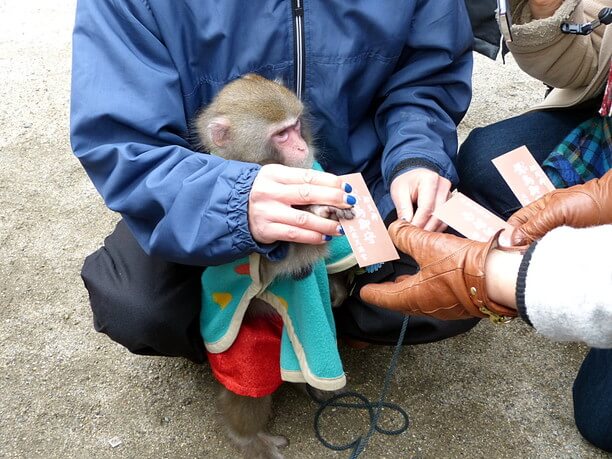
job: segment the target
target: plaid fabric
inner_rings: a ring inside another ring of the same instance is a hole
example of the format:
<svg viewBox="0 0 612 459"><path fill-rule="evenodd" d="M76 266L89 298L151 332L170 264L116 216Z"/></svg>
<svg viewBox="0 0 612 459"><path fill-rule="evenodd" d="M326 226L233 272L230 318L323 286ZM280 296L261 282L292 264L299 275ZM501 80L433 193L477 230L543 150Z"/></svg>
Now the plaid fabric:
<svg viewBox="0 0 612 459"><path fill-rule="evenodd" d="M563 141L548 157L543 164L543 169L557 188L563 188L583 183L594 178L599 178L612 167L612 117L601 117L597 116L582 123L567 136Z"/></svg>
<svg viewBox="0 0 612 459"><path fill-rule="evenodd" d="M611 66L601 106L599 111L600 115L584 122L574 129L548 157L544 162L542 166L554 185L558 188L563 188L583 183L594 178L599 178L612 167L612 64Z"/></svg>

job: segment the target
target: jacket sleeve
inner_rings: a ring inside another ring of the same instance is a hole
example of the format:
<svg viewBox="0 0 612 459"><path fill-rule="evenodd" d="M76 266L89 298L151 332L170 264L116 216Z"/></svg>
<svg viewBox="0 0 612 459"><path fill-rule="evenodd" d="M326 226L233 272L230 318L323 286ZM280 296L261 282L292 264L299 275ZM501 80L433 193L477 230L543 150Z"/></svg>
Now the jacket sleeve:
<svg viewBox="0 0 612 459"><path fill-rule="evenodd" d="M526 253L519 269L516 294L517 308L522 318L535 328L538 332L551 339L559 341L581 341L593 347L612 348L612 265L609 261L612 257L612 225L602 225L588 228L559 227L549 232L538 242L533 244Z"/></svg>
<svg viewBox="0 0 612 459"><path fill-rule="evenodd" d="M247 204L251 186L259 169L257 165L223 160L213 156L192 151L187 138L188 122L179 75L157 30L154 18L143 1L79 0L73 39L73 58L71 108L71 141L73 150L109 208L120 213L145 251L168 260L187 264L202 265L220 264L243 256L254 251L270 255L278 246L259 246L254 242L248 229Z"/></svg>
<svg viewBox="0 0 612 459"><path fill-rule="evenodd" d="M582 2L578 0L566 0L551 17L538 20L533 19L529 6L525 0L513 0L511 6L513 22L512 31L512 41L507 44L518 65L527 73L537 79L555 88L578 88L586 86L595 78L598 68L598 55L603 27L586 36L568 35L562 33L560 29L561 23L566 21L578 23L586 22L592 19L586 17ZM596 15L598 11L588 12Z"/></svg>
<svg viewBox="0 0 612 459"><path fill-rule="evenodd" d="M382 102L377 110L375 122L378 134L384 146L382 165L382 173L387 190L393 178L405 171L418 167L432 169L455 184L458 178L452 161L457 152L457 137L456 126L466 112L471 99L471 76L473 63L472 50L473 37L464 0L440 0L436 1L417 1L410 27L409 37L395 71L381 89Z"/></svg>

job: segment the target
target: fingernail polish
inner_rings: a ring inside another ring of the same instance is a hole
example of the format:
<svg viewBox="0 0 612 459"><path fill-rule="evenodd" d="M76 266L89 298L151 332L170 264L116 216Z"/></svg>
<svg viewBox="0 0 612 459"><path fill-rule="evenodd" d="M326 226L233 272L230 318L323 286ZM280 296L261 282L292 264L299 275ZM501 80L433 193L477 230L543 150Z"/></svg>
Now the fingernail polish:
<svg viewBox="0 0 612 459"><path fill-rule="evenodd" d="M324 235L323 238L324 241L327 242L332 240L332 236L326 235Z"/></svg>
<svg viewBox="0 0 612 459"><path fill-rule="evenodd" d="M352 187L349 183L344 182L343 184L343 188L346 193L350 193L351 192L353 188Z"/></svg>
<svg viewBox="0 0 612 459"><path fill-rule="evenodd" d="M338 233L342 235L345 235L345 232L342 226L340 225L338 225L337 230Z"/></svg>
<svg viewBox="0 0 612 459"><path fill-rule="evenodd" d="M355 196L348 194L346 194L344 200L345 198L345 202L350 205L355 205L357 202L357 200Z"/></svg>

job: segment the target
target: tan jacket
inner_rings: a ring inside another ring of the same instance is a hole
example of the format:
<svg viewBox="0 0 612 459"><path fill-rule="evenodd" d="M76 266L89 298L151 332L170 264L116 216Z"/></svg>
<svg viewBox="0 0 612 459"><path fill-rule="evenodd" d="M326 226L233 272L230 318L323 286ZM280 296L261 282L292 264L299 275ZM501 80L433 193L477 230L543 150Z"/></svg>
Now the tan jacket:
<svg viewBox="0 0 612 459"><path fill-rule="evenodd" d="M585 36L561 34L560 24L565 21L581 23L595 19L602 8L612 6L612 1L594 0L566 0L551 18L533 20L527 0L511 0L511 7L513 22L512 32L513 40L508 45L519 66L528 74L555 88L542 103L538 104L534 109L569 107L601 95L606 84L612 53L612 26L600 26L592 34Z"/></svg>

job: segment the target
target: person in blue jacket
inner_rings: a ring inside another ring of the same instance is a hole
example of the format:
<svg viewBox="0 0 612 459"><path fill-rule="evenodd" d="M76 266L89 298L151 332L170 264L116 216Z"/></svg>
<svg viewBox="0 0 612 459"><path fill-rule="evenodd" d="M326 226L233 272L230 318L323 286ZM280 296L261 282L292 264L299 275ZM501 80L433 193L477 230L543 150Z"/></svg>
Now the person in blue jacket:
<svg viewBox="0 0 612 459"><path fill-rule="evenodd" d="M180 356L199 362L206 358L199 333L200 277L204 267L226 263L256 251L272 260L284 257L287 240L320 244L324 235L335 235L336 222L311 219L303 224L286 221L281 207L299 203L291 200L290 185L304 183L304 171L225 160L197 152L191 142L190 122L227 82L251 72L270 78L280 78L306 103L322 165L327 172L311 172L322 204L338 204L342 198L340 174L362 172L384 219L390 222L399 215L428 230L441 230L442 224L432 216L433 207L445 201L457 178L453 161L457 148L456 126L467 109L471 98L472 34L464 0L412 0L374 1L308 0L248 2L201 0L78 0L74 33L71 110L71 141L74 152L109 208L123 217L101 249L87 257L82 272L94 315L94 326L135 353ZM403 316L361 302L353 296L335 314L340 335L372 342L395 342ZM406 343L427 342L458 334L471 328L476 321L445 322L414 317ZM413 260L407 258L388 264L364 282L378 282L415 269Z"/></svg>

